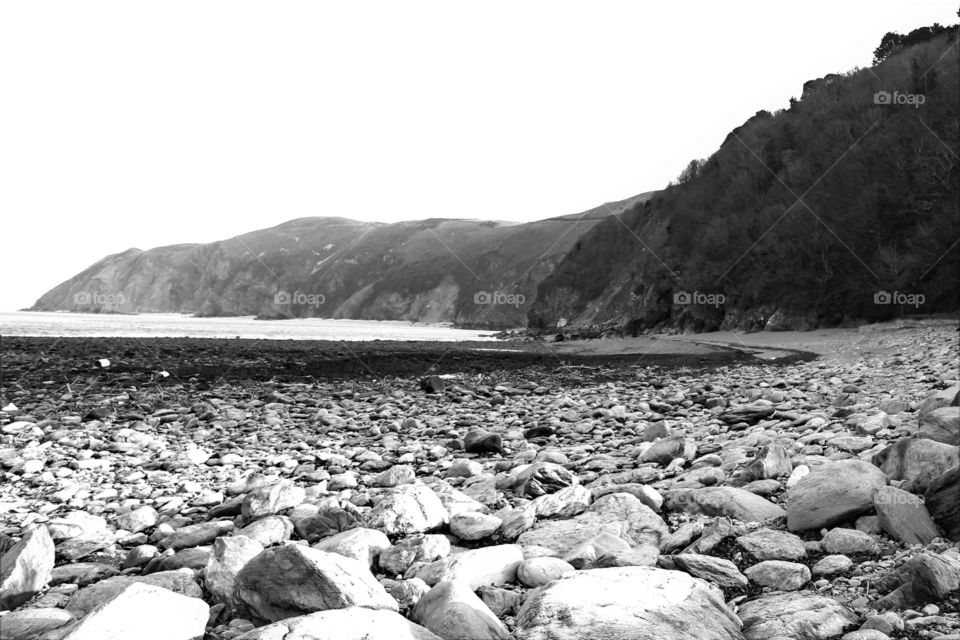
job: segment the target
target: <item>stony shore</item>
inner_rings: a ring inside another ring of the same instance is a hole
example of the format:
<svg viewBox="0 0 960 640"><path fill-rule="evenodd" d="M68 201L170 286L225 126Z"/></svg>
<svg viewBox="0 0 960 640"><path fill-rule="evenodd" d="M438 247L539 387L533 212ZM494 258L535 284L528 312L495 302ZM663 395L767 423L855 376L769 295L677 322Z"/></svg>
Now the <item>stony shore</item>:
<svg viewBox="0 0 960 640"><path fill-rule="evenodd" d="M834 341L797 341L783 357L764 359L741 347L648 350L620 355L592 347L577 354L532 345L492 345L316 344L241 341L4 339L0 440L0 639L329 640L642 638L803 639L960 638L960 354L955 321L869 327Z"/></svg>

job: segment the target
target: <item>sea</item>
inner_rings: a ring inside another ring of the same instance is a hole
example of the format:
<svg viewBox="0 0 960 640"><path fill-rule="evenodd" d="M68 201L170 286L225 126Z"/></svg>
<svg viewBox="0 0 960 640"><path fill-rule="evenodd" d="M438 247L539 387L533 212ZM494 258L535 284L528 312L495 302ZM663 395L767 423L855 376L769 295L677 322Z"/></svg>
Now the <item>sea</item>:
<svg viewBox="0 0 960 640"><path fill-rule="evenodd" d="M382 321L318 319L256 320L253 316L202 318L179 314L142 314L132 315L18 311L14 312L0 312L0 336L91 337L130 337L134 338L163 337L236 338L282 340L370 341L374 340L451 342L460 341L494 340L494 332L458 329L446 324L425 324L400 321Z"/></svg>

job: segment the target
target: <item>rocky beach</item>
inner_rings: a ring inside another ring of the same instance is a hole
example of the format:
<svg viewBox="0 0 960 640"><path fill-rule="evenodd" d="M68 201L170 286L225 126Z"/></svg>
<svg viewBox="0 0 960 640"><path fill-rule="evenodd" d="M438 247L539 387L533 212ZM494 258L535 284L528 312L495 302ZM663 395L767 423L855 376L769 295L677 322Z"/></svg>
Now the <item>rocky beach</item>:
<svg viewBox="0 0 960 640"><path fill-rule="evenodd" d="M956 319L900 322L813 333L740 334L662 337L635 349L628 340L569 343L323 343L240 340L4 338L0 346L4 395L0 426L0 639L7 640L130 638L176 640L437 640L562 640L582 638L869 640L960 637L960 376Z"/></svg>

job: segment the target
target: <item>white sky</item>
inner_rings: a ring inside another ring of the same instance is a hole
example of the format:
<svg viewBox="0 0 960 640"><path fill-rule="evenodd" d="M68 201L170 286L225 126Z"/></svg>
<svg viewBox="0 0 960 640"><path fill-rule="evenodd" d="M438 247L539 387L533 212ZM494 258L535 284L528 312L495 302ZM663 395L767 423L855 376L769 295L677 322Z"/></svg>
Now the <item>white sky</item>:
<svg viewBox="0 0 960 640"><path fill-rule="evenodd" d="M759 110L783 108L808 79L867 65L884 32L957 21L957 2L923 0L701 1L697 2L511 1L256 2L203 0L143 2L9 0L0 4L0 311L30 306L42 293L112 252L184 242L208 242L304 216L336 216L385 221L435 217L529 220L570 213L666 185L692 158L710 155L729 131Z"/></svg>

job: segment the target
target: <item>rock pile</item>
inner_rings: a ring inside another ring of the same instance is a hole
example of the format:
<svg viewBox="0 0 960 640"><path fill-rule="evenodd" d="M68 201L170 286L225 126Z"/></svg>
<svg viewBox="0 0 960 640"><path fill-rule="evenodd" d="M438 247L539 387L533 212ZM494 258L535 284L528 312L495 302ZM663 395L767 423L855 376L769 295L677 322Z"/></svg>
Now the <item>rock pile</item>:
<svg viewBox="0 0 960 640"><path fill-rule="evenodd" d="M542 371L529 383L521 370L487 381L455 376L366 388L333 383L223 384L200 390L188 381L150 391L145 385L80 393L51 384L18 390L0 421L0 639L43 640L111 637L228 640L339 638L544 640L588 637L874 639L904 637L957 638L960 633L960 493L957 449L958 351L952 328L933 327L862 333L855 359L827 353L817 361L775 367L756 365L695 371L645 366L623 367L613 380L586 377L576 386Z"/></svg>

